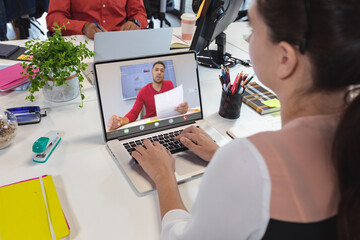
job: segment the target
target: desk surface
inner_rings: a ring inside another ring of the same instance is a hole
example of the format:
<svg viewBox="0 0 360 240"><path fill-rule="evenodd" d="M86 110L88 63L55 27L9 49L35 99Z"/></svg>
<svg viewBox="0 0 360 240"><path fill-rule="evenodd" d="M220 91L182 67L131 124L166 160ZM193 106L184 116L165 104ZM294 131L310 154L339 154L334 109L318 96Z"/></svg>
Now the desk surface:
<svg viewBox="0 0 360 240"><path fill-rule="evenodd" d="M159 239L161 224L156 191L140 198L136 195L106 149L103 138L96 94L94 87L86 83L84 93L86 97L83 108L78 108L80 98L64 103L54 103L46 101L40 92L35 94L36 98L34 104L24 100L28 92L18 92L0 93L0 107L6 108L15 106L32 105L38 105L42 108L46 108L48 116L43 118L39 124L20 126L14 142L7 148L0 150L0 186L26 179L46 174L53 175L55 184L63 210L71 228L69 239ZM245 125L254 121L266 121L273 116L261 116L246 105L242 105L240 118L235 120L225 119L218 115L221 93L221 89L218 77L220 71L199 67L200 80L204 117L210 123L222 134L230 139L226 134L226 130L238 124ZM32 161L34 155L31 150L33 142L50 130L58 130L62 136L62 140L47 162L43 164L39 164ZM194 201L201 178L198 178L179 186L185 205L189 210ZM236 42L227 45L227 50L237 57L242 58L248 58L247 53L236 46ZM231 69L233 76L242 70L249 72L253 70L237 66ZM238 24L234 24L228 31L228 35L236 34L237 26L242 27ZM0 64L12 64L13 62L0 60ZM23 42L13 41L15 45Z"/></svg>

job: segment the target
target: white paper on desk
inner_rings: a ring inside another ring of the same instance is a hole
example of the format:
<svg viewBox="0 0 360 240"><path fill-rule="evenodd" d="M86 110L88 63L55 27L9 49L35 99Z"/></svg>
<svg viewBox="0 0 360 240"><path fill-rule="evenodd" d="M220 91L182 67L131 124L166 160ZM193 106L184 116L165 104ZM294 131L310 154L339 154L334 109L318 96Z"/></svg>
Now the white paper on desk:
<svg viewBox="0 0 360 240"><path fill-rule="evenodd" d="M263 119L249 122L244 122L236 125L228 130L227 129L227 134L231 136L233 138L242 138L250 136L260 132L281 130L281 117L279 116L273 117L269 114L268 117L262 116L261 118Z"/></svg>
<svg viewBox="0 0 360 240"><path fill-rule="evenodd" d="M154 96L155 100L155 103L157 115L157 119L169 117L171 116L178 115L180 114L178 112L174 110L179 104L183 103L183 86L181 85L169 91L168 91Z"/></svg>
<svg viewBox="0 0 360 240"><path fill-rule="evenodd" d="M245 22L237 22L229 25L225 31L226 35L226 41L236 47L237 47L247 53L249 53L249 44L244 38L245 35L247 35L251 34L251 27Z"/></svg>

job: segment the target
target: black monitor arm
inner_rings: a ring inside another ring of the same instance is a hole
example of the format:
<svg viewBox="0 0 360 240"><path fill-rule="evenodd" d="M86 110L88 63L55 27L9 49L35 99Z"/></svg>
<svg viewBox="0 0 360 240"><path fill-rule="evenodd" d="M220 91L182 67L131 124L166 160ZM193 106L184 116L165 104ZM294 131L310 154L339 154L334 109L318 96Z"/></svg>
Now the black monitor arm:
<svg viewBox="0 0 360 240"><path fill-rule="evenodd" d="M247 10L240 10L238 13L238 15L236 19L234 20L236 21L240 19L242 19L242 18L247 16Z"/></svg>

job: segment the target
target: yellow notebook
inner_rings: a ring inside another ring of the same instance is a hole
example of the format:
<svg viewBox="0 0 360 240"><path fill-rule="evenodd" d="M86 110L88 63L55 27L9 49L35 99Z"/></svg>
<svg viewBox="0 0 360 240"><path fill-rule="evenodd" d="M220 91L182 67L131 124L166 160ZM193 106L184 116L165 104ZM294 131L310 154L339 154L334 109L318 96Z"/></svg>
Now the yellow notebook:
<svg viewBox="0 0 360 240"><path fill-rule="evenodd" d="M33 240L48 240L53 239L48 218L48 211L51 219L51 224L57 239L63 238L69 234L70 230L60 204L53 181L52 176L43 176L42 180L46 196L47 208L46 207L41 184L40 179L36 178L0 187L0 240L17 240L22 239Z"/></svg>

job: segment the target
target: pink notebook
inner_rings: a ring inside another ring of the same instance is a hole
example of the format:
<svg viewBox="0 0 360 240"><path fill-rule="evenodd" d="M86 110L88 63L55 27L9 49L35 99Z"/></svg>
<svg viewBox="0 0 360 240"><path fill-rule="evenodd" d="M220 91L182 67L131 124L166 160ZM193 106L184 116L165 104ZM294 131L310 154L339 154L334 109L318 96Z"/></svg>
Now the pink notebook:
<svg viewBox="0 0 360 240"><path fill-rule="evenodd" d="M23 70L21 63L17 63L19 64L16 64L0 70L0 91L4 92L15 88L30 81L27 76L20 75Z"/></svg>

